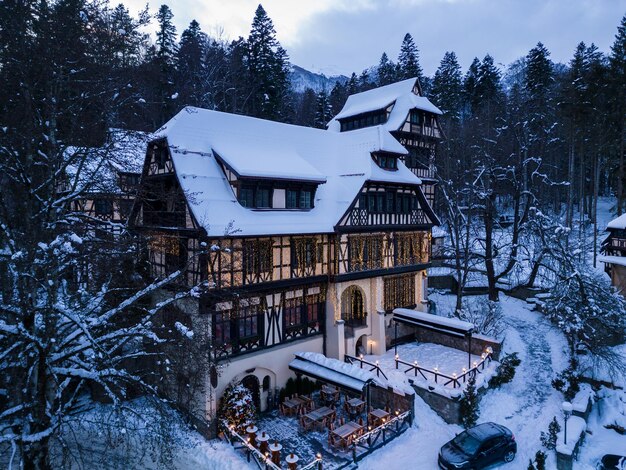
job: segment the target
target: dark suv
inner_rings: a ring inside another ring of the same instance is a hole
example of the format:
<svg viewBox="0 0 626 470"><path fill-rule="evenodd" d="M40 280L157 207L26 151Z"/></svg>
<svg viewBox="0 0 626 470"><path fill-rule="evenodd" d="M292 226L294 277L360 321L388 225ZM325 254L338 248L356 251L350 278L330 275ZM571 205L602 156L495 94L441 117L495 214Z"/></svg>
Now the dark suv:
<svg viewBox="0 0 626 470"><path fill-rule="evenodd" d="M438 459L439 467L446 470L459 469L480 469L500 461L511 462L514 458L517 451L517 445L511 431L503 426L490 422L478 425L459 434L441 448Z"/></svg>

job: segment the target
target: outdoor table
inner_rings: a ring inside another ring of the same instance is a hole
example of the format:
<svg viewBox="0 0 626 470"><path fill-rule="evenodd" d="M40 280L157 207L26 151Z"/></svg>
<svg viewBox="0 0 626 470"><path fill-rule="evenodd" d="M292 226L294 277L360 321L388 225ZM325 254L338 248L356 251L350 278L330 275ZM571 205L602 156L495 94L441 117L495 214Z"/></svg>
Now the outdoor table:
<svg viewBox="0 0 626 470"><path fill-rule="evenodd" d="M306 403L304 400L298 397L295 397L284 400L283 404L283 414L288 415L297 414L298 410Z"/></svg>
<svg viewBox="0 0 626 470"><path fill-rule="evenodd" d="M264 430L261 434L256 437L256 439L259 443L259 449L262 454L265 455L268 449L268 442L270 438L270 437Z"/></svg>
<svg viewBox="0 0 626 470"><path fill-rule="evenodd" d="M329 440L332 446L337 445L341 447L346 448L351 444L355 436L361 436L364 427L354 422L351 421L330 432L330 436Z"/></svg>
<svg viewBox="0 0 626 470"><path fill-rule="evenodd" d="M246 428L246 434L247 432L249 438L250 444L256 447L256 443L255 439L258 429L253 423Z"/></svg>
<svg viewBox="0 0 626 470"><path fill-rule="evenodd" d="M282 449L282 445L276 442L275 443L270 445L269 448L271 455L272 462L277 465L280 465L280 452Z"/></svg>
<svg viewBox="0 0 626 470"><path fill-rule="evenodd" d="M352 417L356 416L362 412L365 406L365 402L358 398L353 398L346 401L345 405L347 413Z"/></svg>
<svg viewBox="0 0 626 470"><path fill-rule="evenodd" d="M310 412L302 416L300 421L302 426L307 429L316 423L326 424L330 418L332 422L332 418L337 413L333 409L324 406Z"/></svg>
<svg viewBox="0 0 626 470"><path fill-rule="evenodd" d="M382 424L387 420L389 416L389 412L382 409L375 409L369 413L369 418L370 424L374 427L380 426Z"/></svg>
<svg viewBox="0 0 626 470"><path fill-rule="evenodd" d="M314 402L313 399L304 395L298 395L298 399L303 401L303 408L304 406L307 410Z"/></svg>
<svg viewBox="0 0 626 470"><path fill-rule="evenodd" d="M320 392L320 395L323 401L328 404L332 403L336 403L340 397L340 393L337 388L326 386L328 385L323 385Z"/></svg>

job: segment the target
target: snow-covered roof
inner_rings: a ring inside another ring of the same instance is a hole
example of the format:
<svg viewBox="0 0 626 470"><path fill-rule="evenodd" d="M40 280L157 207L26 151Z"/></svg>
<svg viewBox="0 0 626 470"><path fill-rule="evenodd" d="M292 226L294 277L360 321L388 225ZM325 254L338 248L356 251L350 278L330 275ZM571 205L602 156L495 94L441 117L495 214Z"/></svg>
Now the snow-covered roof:
<svg viewBox="0 0 626 470"><path fill-rule="evenodd" d="M118 179L118 173L132 173L141 174L146 152L146 146L150 138L150 134L144 132L119 129L110 129L107 137L107 141L102 147L89 147L69 146L64 149L64 156L68 162L67 173L72 182L77 175L79 180L79 186L83 185L86 191L92 193L107 193L112 194L121 192Z"/></svg>
<svg viewBox="0 0 626 470"><path fill-rule="evenodd" d="M392 106L391 112L386 123L382 125L387 131L396 131L403 125L411 109L418 109L441 115L443 113L425 97L414 94L417 78L411 78L405 80L359 93L349 96L343 108L328 124L328 130L340 132L340 120L369 112L386 109L387 107Z"/></svg>
<svg viewBox="0 0 626 470"><path fill-rule="evenodd" d="M474 330L475 328L474 324L461 320L453 318L448 318L432 314L404 308L395 308L393 312L395 320L407 322L413 322L420 325L453 333L462 333L467 334Z"/></svg>
<svg viewBox="0 0 626 470"><path fill-rule="evenodd" d="M626 229L626 214L622 214L622 215L610 221L607 225L607 229Z"/></svg>
<svg viewBox="0 0 626 470"><path fill-rule="evenodd" d="M357 366L340 361L336 359L328 358L322 354L310 352L301 352L295 354L295 359L290 362L289 367L291 369L309 376L318 378L327 382L356 391L362 391L366 383L370 381L382 386L387 386L386 382L376 376L373 372L365 370Z"/></svg>
<svg viewBox="0 0 626 470"><path fill-rule="evenodd" d="M372 152L382 151L405 154L407 150L381 126L362 129L347 133L338 133L187 106L155 134L155 138L167 138L176 173L196 220L206 229L209 236L222 236L233 227L239 235L256 235L306 233L331 233L367 181L418 185L422 182L402 162L398 162L398 171L390 171L380 168L371 157ZM220 159L241 175L278 179L324 181L317 189L313 208L309 210L255 210L241 207L219 163Z"/></svg>
<svg viewBox="0 0 626 470"><path fill-rule="evenodd" d="M611 256L601 255L599 256L598 257L598 261L610 264L622 266L626 266L626 257L616 256Z"/></svg>

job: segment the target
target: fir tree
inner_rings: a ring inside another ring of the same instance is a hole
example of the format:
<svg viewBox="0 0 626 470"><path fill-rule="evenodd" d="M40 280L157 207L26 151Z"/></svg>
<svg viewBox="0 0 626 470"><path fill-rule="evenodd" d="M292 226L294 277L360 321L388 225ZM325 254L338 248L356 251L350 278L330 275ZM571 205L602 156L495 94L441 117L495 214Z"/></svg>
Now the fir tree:
<svg viewBox="0 0 626 470"><path fill-rule="evenodd" d="M434 76L430 95L434 103L441 109L444 114L454 120L460 119L462 108L462 93L463 91L461 69L454 52L446 52Z"/></svg>
<svg viewBox="0 0 626 470"><path fill-rule="evenodd" d="M359 80L355 73L353 72L350 77L346 85L346 91L348 96L358 93L359 84Z"/></svg>
<svg viewBox="0 0 626 470"><path fill-rule="evenodd" d="M339 112L342 108L348 96L347 85L337 80L330 93L329 98L331 115Z"/></svg>
<svg viewBox="0 0 626 470"><path fill-rule="evenodd" d="M248 49L247 64L251 78L254 82L253 94L250 99L250 114L258 117L275 120L279 119L284 110L286 96L289 89L289 64L287 54L276 38L276 33L273 23L261 5L259 5L255 13L247 43Z"/></svg>
<svg viewBox="0 0 626 470"><path fill-rule="evenodd" d="M540 41L536 47L530 50L526 57L526 70L524 84L531 101L536 102L538 106L544 105L552 82L552 65L549 59L550 53Z"/></svg>
<svg viewBox="0 0 626 470"><path fill-rule="evenodd" d="M176 39L176 29L172 22L173 14L167 5L162 5L156 15L158 24L155 61L157 66L157 82L156 86L158 99L160 104L159 125L171 118L175 111L175 105L174 101L177 97L174 87L174 82L173 77L175 69Z"/></svg>
<svg viewBox="0 0 626 470"><path fill-rule="evenodd" d="M377 85L382 86L387 85L396 81L396 72L395 67L392 61L390 61L386 53L383 53L379 62L378 69L377 67L378 78Z"/></svg>
<svg viewBox="0 0 626 470"><path fill-rule="evenodd" d="M480 97L478 93L478 85L480 70L480 61L476 56L467 71L463 82L463 91L468 114L474 112L478 107L480 101Z"/></svg>
<svg viewBox="0 0 626 470"><path fill-rule="evenodd" d="M400 80L407 79L415 77L418 78L420 84L424 81L423 72L419 63L419 52L412 37L409 33L405 34L398 57L398 68L397 79Z"/></svg>
<svg viewBox="0 0 626 470"><path fill-rule="evenodd" d="M326 125L332 116L332 110L330 104L329 97L325 90L322 89L317 95L316 104L316 110L314 126L318 128L322 129L326 128Z"/></svg>
<svg viewBox="0 0 626 470"><path fill-rule="evenodd" d="M367 69L366 69L364 70L363 70L359 77L358 82L358 92L361 92L366 91L375 87L375 85L371 80L370 74L369 73Z"/></svg>
<svg viewBox="0 0 626 470"><path fill-rule="evenodd" d="M177 55L177 88L180 95L179 100L187 105L210 107L211 103L202 99L207 97L203 86L206 74L205 67L205 57L208 40L205 34L201 31L200 26L196 20L192 20L188 28L182 33Z"/></svg>
<svg viewBox="0 0 626 470"><path fill-rule="evenodd" d="M622 19L612 47L609 59L609 100L608 105L610 122L609 127L611 134L611 151L616 157L616 164L618 168L617 185L617 210L618 216L624 212L626 197L626 125L624 117L626 113L626 92L624 84L626 80L626 14Z"/></svg>
<svg viewBox="0 0 626 470"><path fill-rule="evenodd" d="M472 374L469 379L460 401L460 407L461 423L466 429L474 426L479 418L478 409L479 403L476 388L476 379L475 374Z"/></svg>

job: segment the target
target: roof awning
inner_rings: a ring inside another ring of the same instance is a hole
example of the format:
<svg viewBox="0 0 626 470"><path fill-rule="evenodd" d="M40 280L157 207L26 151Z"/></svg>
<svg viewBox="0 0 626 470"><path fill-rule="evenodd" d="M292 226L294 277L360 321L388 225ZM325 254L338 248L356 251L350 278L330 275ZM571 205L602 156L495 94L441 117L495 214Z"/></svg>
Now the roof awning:
<svg viewBox="0 0 626 470"><path fill-rule="evenodd" d="M369 382L378 382L375 374L350 364L334 359L327 358L321 354L304 352L306 353L295 353L296 358L289 363L289 368L298 374L302 374L325 383L331 384L343 389L360 393Z"/></svg>
<svg viewBox="0 0 626 470"><path fill-rule="evenodd" d="M413 326L416 326L454 336L462 337L471 335L476 327L472 323L452 318L447 318L427 313L419 312L414 310L402 308L397 308L393 310L393 319L397 322Z"/></svg>

